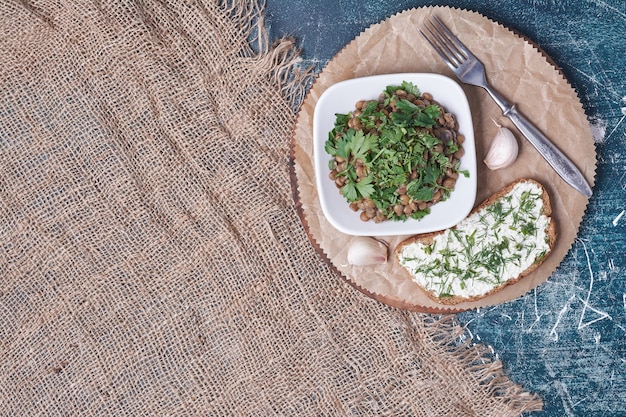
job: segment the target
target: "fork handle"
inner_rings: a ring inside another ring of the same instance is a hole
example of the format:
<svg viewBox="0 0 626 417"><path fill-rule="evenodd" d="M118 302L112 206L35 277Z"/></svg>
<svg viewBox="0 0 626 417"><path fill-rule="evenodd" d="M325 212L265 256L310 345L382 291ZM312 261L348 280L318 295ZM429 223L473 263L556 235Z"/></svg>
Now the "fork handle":
<svg viewBox="0 0 626 417"><path fill-rule="evenodd" d="M508 117L529 142L533 145L545 160L549 163L559 176L575 189L587 197L591 197L592 190L587 181L579 169L535 126L523 115L517 111L515 105L510 103L499 94L492 89L486 89L495 101L501 108L504 116Z"/></svg>

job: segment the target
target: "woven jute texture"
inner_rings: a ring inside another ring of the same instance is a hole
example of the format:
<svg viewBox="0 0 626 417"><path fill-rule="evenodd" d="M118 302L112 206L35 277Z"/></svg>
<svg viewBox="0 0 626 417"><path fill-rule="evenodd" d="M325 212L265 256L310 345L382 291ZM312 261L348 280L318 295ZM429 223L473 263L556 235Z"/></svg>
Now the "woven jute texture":
<svg viewBox="0 0 626 417"><path fill-rule="evenodd" d="M293 125L311 74L298 70L298 53L291 39L268 42L261 8L255 1L141 1L91 2L4 0L0 3L0 416L229 415L254 416L284 415L513 416L541 407L541 400L507 379L500 362L491 360L486 347L472 344L453 317L436 317L393 309L361 295L337 277L314 251L294 205L289 174L289 148Z"/></svg>

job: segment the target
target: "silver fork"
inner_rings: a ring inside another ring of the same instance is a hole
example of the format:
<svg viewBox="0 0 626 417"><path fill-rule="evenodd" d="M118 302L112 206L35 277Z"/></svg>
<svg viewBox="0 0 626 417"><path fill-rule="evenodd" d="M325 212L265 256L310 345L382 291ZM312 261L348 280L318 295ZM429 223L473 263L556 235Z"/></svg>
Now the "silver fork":
<svg viewBox="0 0 626 417"><path fill-rule="evenodd" d="M461 82L484 88L502 110L504 116L508 117L526 138L552 167L567 183L587 197L592 195L591 188L581 172L548 138L525 117L517 111L515 105L510 103L501 95L490 86L486 79L484 66L474 55L437 17L433 16L430 22L425 23L423 32L420 28L422 34Z"/></svg>

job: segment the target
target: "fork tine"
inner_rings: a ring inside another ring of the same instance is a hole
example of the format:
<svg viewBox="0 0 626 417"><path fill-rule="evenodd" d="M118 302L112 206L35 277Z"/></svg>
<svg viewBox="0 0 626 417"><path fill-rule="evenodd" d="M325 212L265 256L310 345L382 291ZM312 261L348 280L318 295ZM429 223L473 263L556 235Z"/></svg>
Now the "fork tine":
<svg viewBox="0 0 626 417"><path fill-rule="evenodd" d="M439 29L439 33L449 41L448 43L452 43L457 50L462 54L464 58L475 57L472 53L445 25L437 16L432 16L432 21L434 21L436 25ZM431 25L435 26L432 22Z"/></svg>
<svg viewBox="0 0 626 417"><path fill-rule="evenodd" d="M420 29L421 33L449 67L454 71L469 57L464 53L462 49L458 48L453 41L448 35L452 35L438 18L434 17L430 22L425 22L424 27L428 34L428 35ZM445 33L446 30L448 34Z"/></svg>
<svg viewBox="0 0 626 417"><path fill-rule="evenodd" d="M428 36L420 27L419 31L426 40L431 46L439 55L446 63L451 64L447 51L444 51L443 46L440 46L440 44L431 30L424 25L425 30L428 32Z"/></svg>
<svg viewBox="0 0 626 417"><path fill-rule="evenodd" d="M431 45L442 58L453 70L461 64L461 60L459 58L459 51L450 48L450 43L445 40L439 32L437 32L437 29L433 27L432 29L425 25L425 29L429 35L428 37L424 32L420 30L422 34Z"/></svg>
<svg viewBox="0 0 626 417"><path fill-rule="evenodd" d="M420 29L419 30L422 35L442 59L450 69L454 72L458 68L459 64L458 60L446 49L444 45L440 44L440 42L432 32L429 28L425 29L429 32L429 36Z"/></svg>

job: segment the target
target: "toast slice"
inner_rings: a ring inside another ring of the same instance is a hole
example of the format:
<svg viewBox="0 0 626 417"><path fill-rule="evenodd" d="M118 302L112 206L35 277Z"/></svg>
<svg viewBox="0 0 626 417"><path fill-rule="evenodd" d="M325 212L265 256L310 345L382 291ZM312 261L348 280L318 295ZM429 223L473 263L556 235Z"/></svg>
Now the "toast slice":
<svg viewBox="0 0 626 417"><path fill-rule="evenodd" d="M439 303L451 305L478 300L501 291L505 286L513 284L539 267L553 249L557 236L548 193L538 181L524 178L511 183L473 209L467 217L451 229L413 236L401 242L394 250L394 257L409 275L430 298Z"/></svg>

